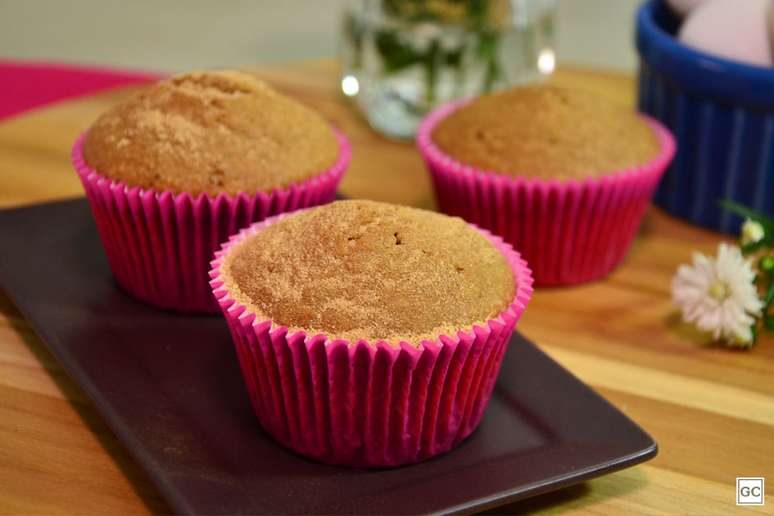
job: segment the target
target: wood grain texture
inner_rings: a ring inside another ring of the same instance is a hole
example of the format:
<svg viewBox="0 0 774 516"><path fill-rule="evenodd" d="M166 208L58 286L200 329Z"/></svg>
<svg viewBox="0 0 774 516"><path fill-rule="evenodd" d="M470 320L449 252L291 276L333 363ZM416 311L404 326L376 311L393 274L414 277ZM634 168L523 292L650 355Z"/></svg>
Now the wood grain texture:
<svg viewBox="0 0 774 516"><path fill-rule="evenodd" d="M728 514L736 511L774 513L774 497L768 495L765 507L741 508L735 507L735 476L765 476L774 480L774 339L767 337L751 352L733 352L712 345L681 322L669 299L669 282L678 264L688 261L694 249L713 253L721 236L689 226L653 208L624 264L607 279L584 286L538 290L518 328L571 371L595 388L650 432L660 444L660 454L652 462L577 486L498 509L497 513L596 514ZM58 365L6 297L0 293L0 513L155 513L169 510L141 470L132 461L86 399ZM352 165L342 185L343 194L430 208L434 205L428 177L413 145L387 140L372 131L337 92L335 65L328 60L259 70L263 77L320 111L351 138L354 150ZM0 123L0 206L12 206L82 195L81 187L68 162L71 142L100 112L132 92L125 89L61 103ZM594 90L622 102L633 103L634 84L631 77L611 73L562 69L553 80L566 85Z"/></svg>

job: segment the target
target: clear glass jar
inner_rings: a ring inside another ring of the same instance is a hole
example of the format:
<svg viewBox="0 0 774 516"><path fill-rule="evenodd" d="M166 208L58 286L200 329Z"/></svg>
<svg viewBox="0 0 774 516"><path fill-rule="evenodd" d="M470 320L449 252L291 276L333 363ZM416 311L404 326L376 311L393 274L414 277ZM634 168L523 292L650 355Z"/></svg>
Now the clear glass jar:
<svg viewBox="0 0 774 516"><path fill-rule="evenodd" d="M555 65L554 42L556 0L361 0L354 3L345 11L341 44L342 77L341 88L344 94L353 98L372 126L386 135L401 138L413 138L419 121L435 106L455 98L485 93L508 86L534 81L552 72Z"/></svg>

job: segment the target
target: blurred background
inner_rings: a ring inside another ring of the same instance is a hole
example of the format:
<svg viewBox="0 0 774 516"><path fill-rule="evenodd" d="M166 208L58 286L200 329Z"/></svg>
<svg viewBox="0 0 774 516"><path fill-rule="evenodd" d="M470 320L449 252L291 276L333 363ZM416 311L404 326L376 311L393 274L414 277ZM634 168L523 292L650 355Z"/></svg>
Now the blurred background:
<svg viewBox="0 0 774 516"><path fill-rule="evenodd" d="M352 0L230 0L217 2L210 0L137 0L130 2L122 0L0 0L0 57L7 58L58 61L169 72L203 67L230 66L336 56L339 39L342 11ZM636 0L558 0L556 42L560 63L573 63L634 71L636 61L632 40Z"/></svg>

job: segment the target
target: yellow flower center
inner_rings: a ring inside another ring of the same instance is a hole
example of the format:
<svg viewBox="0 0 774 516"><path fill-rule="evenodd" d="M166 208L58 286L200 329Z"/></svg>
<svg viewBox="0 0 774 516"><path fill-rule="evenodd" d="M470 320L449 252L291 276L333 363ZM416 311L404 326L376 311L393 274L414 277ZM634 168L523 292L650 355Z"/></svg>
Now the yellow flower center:
<svg viewBox="0 0 774 516"><path fill-rule="evenodd" d="M717 281L709 287L708 292L710 296L719 301L722 301L730 297L731 292L727 285L721 281Z"/></svg>

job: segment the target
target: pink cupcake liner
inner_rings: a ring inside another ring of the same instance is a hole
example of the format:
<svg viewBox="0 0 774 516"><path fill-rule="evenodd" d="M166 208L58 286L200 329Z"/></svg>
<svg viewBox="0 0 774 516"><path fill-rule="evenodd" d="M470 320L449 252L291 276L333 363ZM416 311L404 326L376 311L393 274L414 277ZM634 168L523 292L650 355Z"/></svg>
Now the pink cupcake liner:
<svg viewBox="0 0 774 516"><path fill-rule="evenodd" d="M72 150L72 162L82 182L112 271L118 283L127 293L155 307L186 312L214 313L219 309L209 286L209 267L213 254L228 237L252 223L280 213L331 202L352 155L346 136L337 132L339 155L335 164L320 174L286 188L252 194L240 193L234 196L224 193L216 195L163 192L135 187L107 178L85 163L83 152L84 133L76 141Z"/></svg>
<svg viewBox="0 0 774 516"><path fill-rule="evenodd" d="M253 408L263 428L279 443L299 453L330 464L364 467L386 467L414 463L451 450L475 430L488 403L512 332L532 294L532 275L526 263L512 247L487 231L480 230L506 258L516 278L517 288L511 304L496 317L469 330L424 341L417 348L405 342L395 345L382 341L374 343L333 339L321 334L312 336L259 318L231 297L220 276L220 266L232 245L284 217L279 215L245 229L225 244L212 263L211 286L229 326Z"/></svg>
<svg viewBox="0 0 774 516"><path fill-rule="evenodd" d="M654 159L644 165L610 173L601 177L567 181L530 179L507 176L465 165L444 154L432 141L432 132L439 121L469 101L465 99L441 106L425 118L418 129L417 144L430 172L440 210L448 214L457 216L500 235L524 256L532 269L537 286L576 284L603 277L614 269L627 253L660 179L675 153L675 142L669 131L656 121L643 115L656 134L660 144L660 151Z"/></svg>

